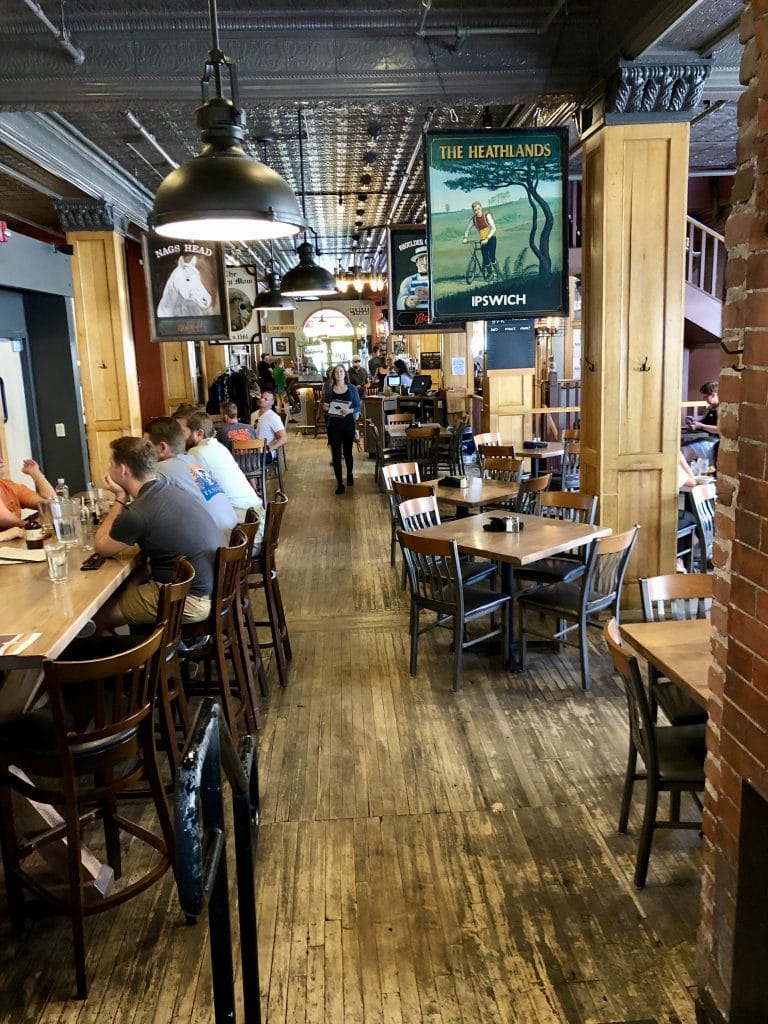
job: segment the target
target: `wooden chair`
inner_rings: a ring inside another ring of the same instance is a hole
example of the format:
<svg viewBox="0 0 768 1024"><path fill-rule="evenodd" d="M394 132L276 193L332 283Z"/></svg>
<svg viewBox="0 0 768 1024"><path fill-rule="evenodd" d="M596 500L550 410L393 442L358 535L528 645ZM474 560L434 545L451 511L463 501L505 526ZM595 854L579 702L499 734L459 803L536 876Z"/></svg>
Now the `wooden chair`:
<svg viewBox="0 0 768 1024"><path fill-rule="evenodd" d="M203 663L204 673L202 680L190 679L188 671L184 671L184 685L188 696L213 696L221 702L227 724L234 738L238 734L238 725L242 722L247 733L254 733L258 726L258 704L252 678L244 659L237 619L241 578L248 540L237 527L232 534L237 543L217 549L210 615L202 622L183 625L179 656L183 670L192 662ZM211 669L214 663L216 668L215 676Z"/></svg>
<svg viewBox="0 0 768 1024"><path fill-rule="evenodd" d="M402 459L403 453L403 448L396 449L384 446L377 427L372 421L366 420L366 427L369 446L374 454L375 462L374 471L377 484L381 489L383 478L382 473L384 468L391 463Z"/></svg>
<svg viewBox="0 0 768 1024"><path fill-rule="evenodd" d="M514 506L514 511L519 514L537 514L539 506L540 495L549 488L552 477L551 472L539 476L522 479Z"/></svg>
<svg viewBox="0 0 768 1024"><path fill-rule="evenodd" d="M259 530L256 510L251 508L246 512L246 520L235 528L246 537L246 551L242 563L239 593L239 600L236 610L237 623L244 663L249 679L249 686L252 686L251 668L258 679L259 691L262 697L268 697L268 685L260 651L260 647L250 594L248 579L255 556L255 543ZM236 541L234 529L231 543Z"/></svg>
<svg viewBox="0 0 768 1024"><path fill-rule="evenodd" d="M628 562L640 528L637 524L630 530L595 541L590 544L584 573L575 582L550 584L525 591L518 597L518 630L521 668L525 671L527 658L527 640L528 636L562 642L573 629L577 631L580 656L582 689L587 690L591 688L587 631L588 625L599 625L591 620L599 613L607 612L618 621L622 585ZM528 617L533 612L553 617L557 620L553 638L552 632L535 631L530 627Z"/></svg>
<svg viewBox="0 0 768 1024"><path fill-rule="evenodd" d="M429 479L437 477L438 451L440 436L440 425L435 425L419 427L410 427L406 432L406 451L408 461L414 461L418 463L422 477Z"/></svg>
<svg viewBox="0 0 768 1024"><path fill-rule="evenodd" d="M707 572L712 570L712 551L714 536L716 487L714 483L698 484L690 490L690 497L693 514L696 520L696 528L698 543L698 557L695 561L698 565L699 572Z"/></svg>
<svg viewBox="0 0 768 1024"><path fill-rule="evenodd" d="M502 444L500 433L496 431L492 432L479 433L474 435L474 440L476 449L484 445L494 446Z"/></svg>
<svg viewBox="0 0 768 1024"><path fill-rule="evenodd" d="M385 432L389 426L396 426L408 428L413 424L415 417L412 412L394 412L385 414ZM407 443L405 437L394 437L389 436L389 443L390 448L401 451L401 456L405 451L407 447Z"/></svg>
<svg viewBox="0 0 768 1024"><path fill-rule="evenodd" d="M463 426L457 424L448 438L438 440L437 468L439 473L443 471L450 475L462 476L465 472L463 452Z"/></svg>
<svg viewBox="0 0 768 1024"><path fill-rule="evenodd" d="M195 576L194 566L185 558L180 555L175 561L173 581L160 587L156 620L156 627L164 624L157 703L158 707L160 729L167 752L171 774L174 779L191 729L192 721L184 688L178 652L182 636L182 625L185 602Z"/></svg>
<svg viewBox="0 0 768 1024"><path fill-rule="evenodd" d="M424 538L417 533L398 532L398 537L407 564L411 594L410 625L409 630L411 639L410 672L414 676L417 670L418 640L421 633L436 626L452 627L454 654L453 689L457 692L461 687L461 669L463 652L479 643L498 636L502 636L502 657L507 655L509 629L509 596L479 587L463 585L456 541L445 541ZM482 635L467 640L466 626L476 619L491 616L491 629ZM421 628L420 619L422 611L436 612L436 621ZM501 612L502 624L499 628L495 624L495 615Z"/></svg>
<svg viewBox="0 0 768 1024"><path fill-rule="evenodd" d="M674 619L701 619L709 617L713 594L713 576L709 574L672 574L639 579L644 620L648 622ZM661 676L657 668L648 664L649 704L653 721L657 716L657 707L660 705L671 725L686 725L706 722L708 713L693 701L672 681Z"/></svg>
<svg viewBox="0 0 768 1024"><path fill-rule="evenodd" d="M572 441L580 441L580 428L565 428L562 430L561 439L563 442Z"/></svg>
<svg viewBox="0 0 768 1024"><path fill-rule="evenodd" d="M22 931L25 915L24 888L71 916L78 998L86 998L88 992L84 917L105 911L135 896L157 881L174 862L173 830L157 763L153 717L161 664L164 627L158 627L148 638L123 653L85 661L46 661L42 664L48 705L0 727L0 832L9 914L14 932ZM125 885L99 888L100 898L86 902L83 883L84 829L95 820L103 823L107 859L116 880L122 876L121 833L127 834L153 852L150 858L140 858ZM47 808L52 827L31 837L19 839L11 792L61 811L61 817ZM142 825L117 810L117 796L148 781L160 831L151 831L145 820L146 804L142 802ZM53 886L42 876L34 854L50 859L56 854L66 863L66 879Z"/></svg>
<svg viewBox="0 0 768 1024"><path fill-rule="evenodd" d="M269 626L271 640L260 642L260 649L274 649L278 676L281 686L287 686L287 662L292 661L292 650L280 587L276 558L282 521L287 509L288 497L279 490L274 499L267 505L265 530L261 550L251 567L248 579L249 590L262 590L264 594L267 619L254 621L257 627Z"/></svg>
<svg viewBox="0 0 768 1024"><path fill-rule="evenodd" d="M437 499L431 489L421 485L410 485L395 483L394 488L397 497L408 488L413 492L420 487L430 493L412 496L399 501L397 508L400 528L409 533L440 524L441 520ZM461 579L465 586L495 577L497 569L495 563L484 560L474 561L460 556ZM405 589L406 584L407 568L404 561L402 589Z"/></svg>
<svg viewBox="0 0 768 1024"><path fill-rule="evenodd" d="M421 482L421 475L419 465L414 461L393 463L383 467L381 474L389 502L391 535L390 544L390 564L394 567L396 560L397 539L396 534L399 522L397 512L397 501L393 491L393 484L396 482L416 484Z"/></svg>
<svg viewBox="0 0 768 1024"><path fill-rule="evenodd" d="M567 491L578 491L580 488L580 452L581 446L579 440L566 440L565 445L565 450L562 463L562 490Z"/></svg>
<svg viewBox="0 0 768 1024"><path fill-rule="evenodd" d="M522 460L516 458L513 454L499 455L487 453L500 451L505 447L515 451L511 446L500 446L496 447L482 446L482 454L480 458L481 474L483 478L497 480L502 482L520 485L523 479L524 464ZM484 510L498 509L510 513L514 511L517 499L516 495L507 499L493 502L483 506Z"/></svg>
<svg viewBox="0 0 768 1024"><path fill-rule="evenodd" d="M630 806L635 781L646 781L645 805L634 874L634 883L639 889L645 886L654 830L674 828L701 830L701 820L690 822L680 820L680 795L689 792L701 811L701 803L697 795L704 791L705 725L659 726L653 722L637 660L623 647L616 622L613 618L604 626L604 636L616 670L621 676L627 701L630 734L627 764L618 831L624 834L627 830ZM658 795L663 792L670 792L670 816L668 821L658 821ZM640 772L637 767L638 754L646 770Z"/></svg>
<svg viewBox="0 0 768 1024"><path fill-rule="evenodd" d="M514 578L516 582L523 582L541 584L573 582L585 572L587 549L583 546L578 548L571 554L566 553L539 560L526 566L514 567ZM597 511L597 496L576 492L554 491L547 490L538 494L539 515L543 518L594 525Z"/></svg>
<svg viewBox="0 0 768 1024"><path fill-rule="evenodd" d="M263 439L255 439L253 440L234 440L232 447L233 457L255 491L266 504L267 497L266 474L265 443Z"/></svg>

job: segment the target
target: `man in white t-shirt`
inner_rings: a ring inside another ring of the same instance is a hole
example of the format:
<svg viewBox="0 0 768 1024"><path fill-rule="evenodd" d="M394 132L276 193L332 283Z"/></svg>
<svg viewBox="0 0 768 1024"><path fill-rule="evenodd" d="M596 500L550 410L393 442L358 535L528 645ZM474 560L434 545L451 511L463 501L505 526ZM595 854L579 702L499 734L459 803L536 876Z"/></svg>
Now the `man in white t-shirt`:
<svg viewBox="0 0 768 1024"><path fill-rule="evenodd" d="M273 392L265 391L261 395L259 411L251 416L251 421L257 432L257 438L264 439L267 453L267 462L271 462L278 457L277 450L287 442L287 434L280 417L274 410L275 396Z"/></svg>
<svg viewBox="0 0 768 1024"><path fill-rule="evenodd" d="M196 412L186 417L176 417L184 435L187 452L193 455L208 471L227 496L234 509L238 522L244 522L248 509L255 508L263 516L263 503L236 462L232 454L214 436L214 427L211 419L206 413Z"/></svg>

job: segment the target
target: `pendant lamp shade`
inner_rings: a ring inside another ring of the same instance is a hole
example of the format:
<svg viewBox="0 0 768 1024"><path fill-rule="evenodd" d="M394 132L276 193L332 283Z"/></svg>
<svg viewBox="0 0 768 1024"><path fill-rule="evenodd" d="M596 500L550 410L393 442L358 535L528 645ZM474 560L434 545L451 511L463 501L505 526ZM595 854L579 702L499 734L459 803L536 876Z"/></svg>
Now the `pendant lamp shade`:
<svg viewBox="0 0 768 1024"><path fill-rule="evenodd" d="M292 310L296 308L295 305L291 299L281 294L280 285L277 273L272 269L267 276L267 290L258 294L254 303L254 308L260 311L279 310Z"/></svg>
<svg viewBox="0 0 768 1024"><path fill-rule="evenodd" d="M170 238L206 241L256 240L292 236L306 226L294 192L276 172L248 156L242 148L246 124L245 115L239 105L236 74L233 62L219 49L216 0L209 0L212 44L201 80L203 103L197 110L197 120L204 146L201 154L182 166L175 169L161 182L155 197L150 225L156 233ZM229 74L231 100L222 95L223 71ZM216 94L209 98L208 91L212 80Z"/></svg>
<svg viewBox="0 0 768 1024"><path fill-rule="evenodd" d="M299 264L283 276L280 286L281 293L285 296L315 296L332 294L336 292L336 283L332 274L314 262L315 249L309 242L305 241L298 246Z"/></svg>

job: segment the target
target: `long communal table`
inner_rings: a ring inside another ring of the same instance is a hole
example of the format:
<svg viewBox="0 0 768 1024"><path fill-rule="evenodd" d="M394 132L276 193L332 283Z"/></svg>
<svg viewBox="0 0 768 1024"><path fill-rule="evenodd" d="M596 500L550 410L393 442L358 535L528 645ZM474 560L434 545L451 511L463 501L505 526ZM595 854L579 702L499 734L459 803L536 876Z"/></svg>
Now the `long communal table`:
<svg viewBox="0 0 768 1024"><path fill-rule="evenodd" d="M69 554L69 579L61 584L49 581L46 562L22 563L0 563L0 628L3 634L22 634L19 643L8 647L0 657L0 670L40 667L44 658L56 658L77 635L86 623L130 574L135 566L135 549L131 549L118 557L108 559L95 571L81 571L80 566L88 554L87 550L73 549ZM13 651L25 643L25 638L34 633L41 635L17 654Z"/></svg>

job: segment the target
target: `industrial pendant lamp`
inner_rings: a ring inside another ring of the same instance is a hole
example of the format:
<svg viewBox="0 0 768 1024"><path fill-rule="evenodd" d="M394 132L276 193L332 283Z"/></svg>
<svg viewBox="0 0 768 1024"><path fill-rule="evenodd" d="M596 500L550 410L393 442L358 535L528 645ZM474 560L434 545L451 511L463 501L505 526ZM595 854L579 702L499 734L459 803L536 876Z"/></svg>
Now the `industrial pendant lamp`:
<svg viewBox="0 0 768 1024"><path fill-rule="evenodd" d="M295 310L295 305L290 298L281 294L279 278L274 268L274 263L272 257L272 247L270 242L270 260L269 269L266 276L267 284L267 290L257 294L254 304L254 308L264 312L271 310Z"/></svg>
<svg viewBox="0 0 768 1024"><path fill-rule="evenodd" d="M156 193L150 224L157 233L170 238L204 241L220 241L277 238L295 235L306 226L296 198L286 181L274 171L248 156L242 148L246 123L244 111L240 108L235 63L219 49L216 0L209 0L211 46L201 80L203 104L197 111L197 120L204 146L201 154L170 173L161 183ZM231 100L222 96L222 68L228 74ZM211 79L215 89L215 96L208 98Z"/></svg>
<svg viewBox="0 0 768 1024"><path fill-rule="evenodd" d="M298 265L283 276L280 286L281 294L294 297L330 295L336 292L336 284L332 274L314 262L315 250L313 245L307 241L307 231L304 227L304 241L298 247L297 252L299 259ZM302 211L306 225L306 211L303 156L303 133L301 109L298 113L300 169Z"/></svg>

